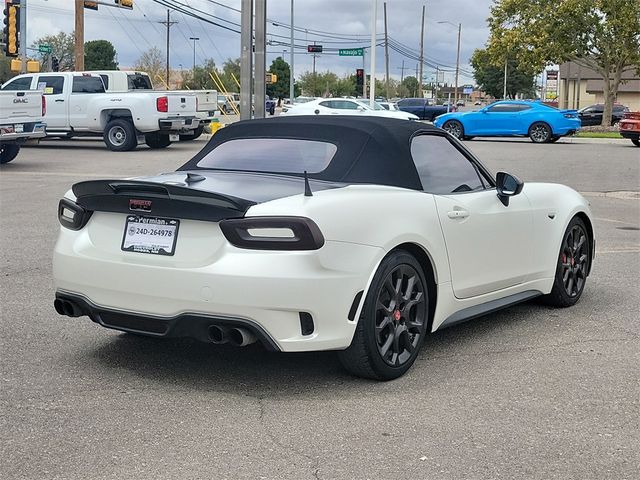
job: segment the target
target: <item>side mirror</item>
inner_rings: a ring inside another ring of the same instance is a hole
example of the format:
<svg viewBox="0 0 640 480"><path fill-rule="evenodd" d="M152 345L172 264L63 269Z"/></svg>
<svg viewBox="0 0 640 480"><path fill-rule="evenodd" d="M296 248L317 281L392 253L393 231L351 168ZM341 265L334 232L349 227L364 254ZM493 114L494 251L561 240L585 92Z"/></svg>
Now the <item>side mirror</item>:
<svg viewBox="0 0 640 480"><path fill-rule="evenodd" d="M505 172L498 172L496 176L496 183L497 195L500 200L505 206L509 206L509 197L517 195L522 191L524 183L515 176Z"/></svg>

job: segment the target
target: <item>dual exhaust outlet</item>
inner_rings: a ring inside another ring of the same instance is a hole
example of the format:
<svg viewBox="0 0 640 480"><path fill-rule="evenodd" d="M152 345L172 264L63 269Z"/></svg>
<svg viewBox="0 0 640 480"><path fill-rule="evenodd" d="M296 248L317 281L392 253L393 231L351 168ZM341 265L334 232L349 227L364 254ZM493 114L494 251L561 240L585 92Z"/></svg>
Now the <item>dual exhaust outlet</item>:
<svg viewBox="0 0 640 480"><path fill-rule="evenodd" d="M250 331L241 327L231 327L220 325L211 325L208 330L210 341L214 344L222 344L229 343L234 346L238 347L242 347L256 342L257 340L256 336Z"/></svg>
<svg viewBox="0 0 640 480"><path fill-rule="evenodd" d="M54 300L54 307L57 313L61 315L65 315L71 317L79 317L83 315L82 309L76 304L68 300L58 298Z"/></svg>

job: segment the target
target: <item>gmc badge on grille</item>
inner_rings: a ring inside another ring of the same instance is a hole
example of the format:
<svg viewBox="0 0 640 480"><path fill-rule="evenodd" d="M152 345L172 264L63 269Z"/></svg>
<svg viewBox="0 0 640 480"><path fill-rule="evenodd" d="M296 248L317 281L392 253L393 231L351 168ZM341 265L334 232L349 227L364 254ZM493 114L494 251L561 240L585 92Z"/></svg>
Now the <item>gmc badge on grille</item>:
<svg viewBox="0 0 640 480"><path fill-rule="evenodd" d="M129 209L133 211L140 211L149 212L151 211L152 201L148 200L136 199L129 199Z"/></svg>

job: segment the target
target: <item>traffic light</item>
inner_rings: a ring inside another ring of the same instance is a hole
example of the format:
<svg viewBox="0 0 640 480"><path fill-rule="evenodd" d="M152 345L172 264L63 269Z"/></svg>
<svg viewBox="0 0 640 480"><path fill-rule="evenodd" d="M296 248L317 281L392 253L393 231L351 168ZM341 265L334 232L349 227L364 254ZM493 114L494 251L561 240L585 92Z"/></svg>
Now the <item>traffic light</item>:
<svg viewBox="0 0 640 480"><path fill-rule="evenodd" d="M58 72L59 70L59 60L56 56L52 56L51 63L52 71L54 72Z"/></svg>
<svg viewBox="0 0 640 480"><path fill-rule="evenodd" d="M98 9L98 5L97 1L93 1L85 0L83 5L85 9L89 9L97 11Z"/></svg>
<svg viewBox="0 0 640 480"><path fill-rule="evenodd" d="M356 69L356 92L362 95L363 94L364 80L364 69L358 68L360 69Z"/></svg>
<svg viewBox="0 0 640 480"><path fill-rule="evenodd" d="M20 27L19 14L20 13L19 4L14 4L12 0L5 0L4 19L3 40L5 44L5 56L14 57L18 56L19 44L18 36Z"/></svg>
<svg viewBox="0 0 640 480"><path fill-rule="evenodd" d="M133 9L133 0L115 0L116 5L121 8L132 9Z"/></svg>
<svg viewBox="0 0 640 480"><path fill-rule="evenodd" d="M323 51L323 47L322 45L318 45L314 44L312 45L308 45L307 49L308 53L322 53Z"/></svg>

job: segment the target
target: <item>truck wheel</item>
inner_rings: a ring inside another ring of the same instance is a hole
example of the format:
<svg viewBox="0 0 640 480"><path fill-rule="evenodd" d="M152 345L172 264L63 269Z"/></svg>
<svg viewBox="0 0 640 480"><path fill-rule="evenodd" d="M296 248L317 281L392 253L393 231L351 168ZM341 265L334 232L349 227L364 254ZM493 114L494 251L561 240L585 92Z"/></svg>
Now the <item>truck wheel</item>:
<svg viewBox="0 0 640 480"><path fill-rule="evenodd" d="M200 126L194 130L194 134L192 135L179 135L180 141L187 141L194 140L198 138L202 135L204 128L203 126Z"/></svg>
<svg viewBox="0 0 640 480"><path fill-rule="evenodd" d="M135 129L131 121L124 119L114 119L109 122L106 127L104 132L103 139L108 149L112 151L130 151L137 147L137 137Z"/></svg>
<svg viewBox="0 0 640 480"><path fill-rule="evenodd" d="M165 134L160 134L156 132L152 132L154 133L149 133L145 135L145 140L148 147L152 149L159 149L168 147L172 143L169 139L169 135Z"/></svg>
<svg viewBox="0 0 640 480"><path fill-rule="evenodd" d="M0 144L0 164L5 164L10 162L15 159L20 149L20 146L16 144Z"/></svg>

